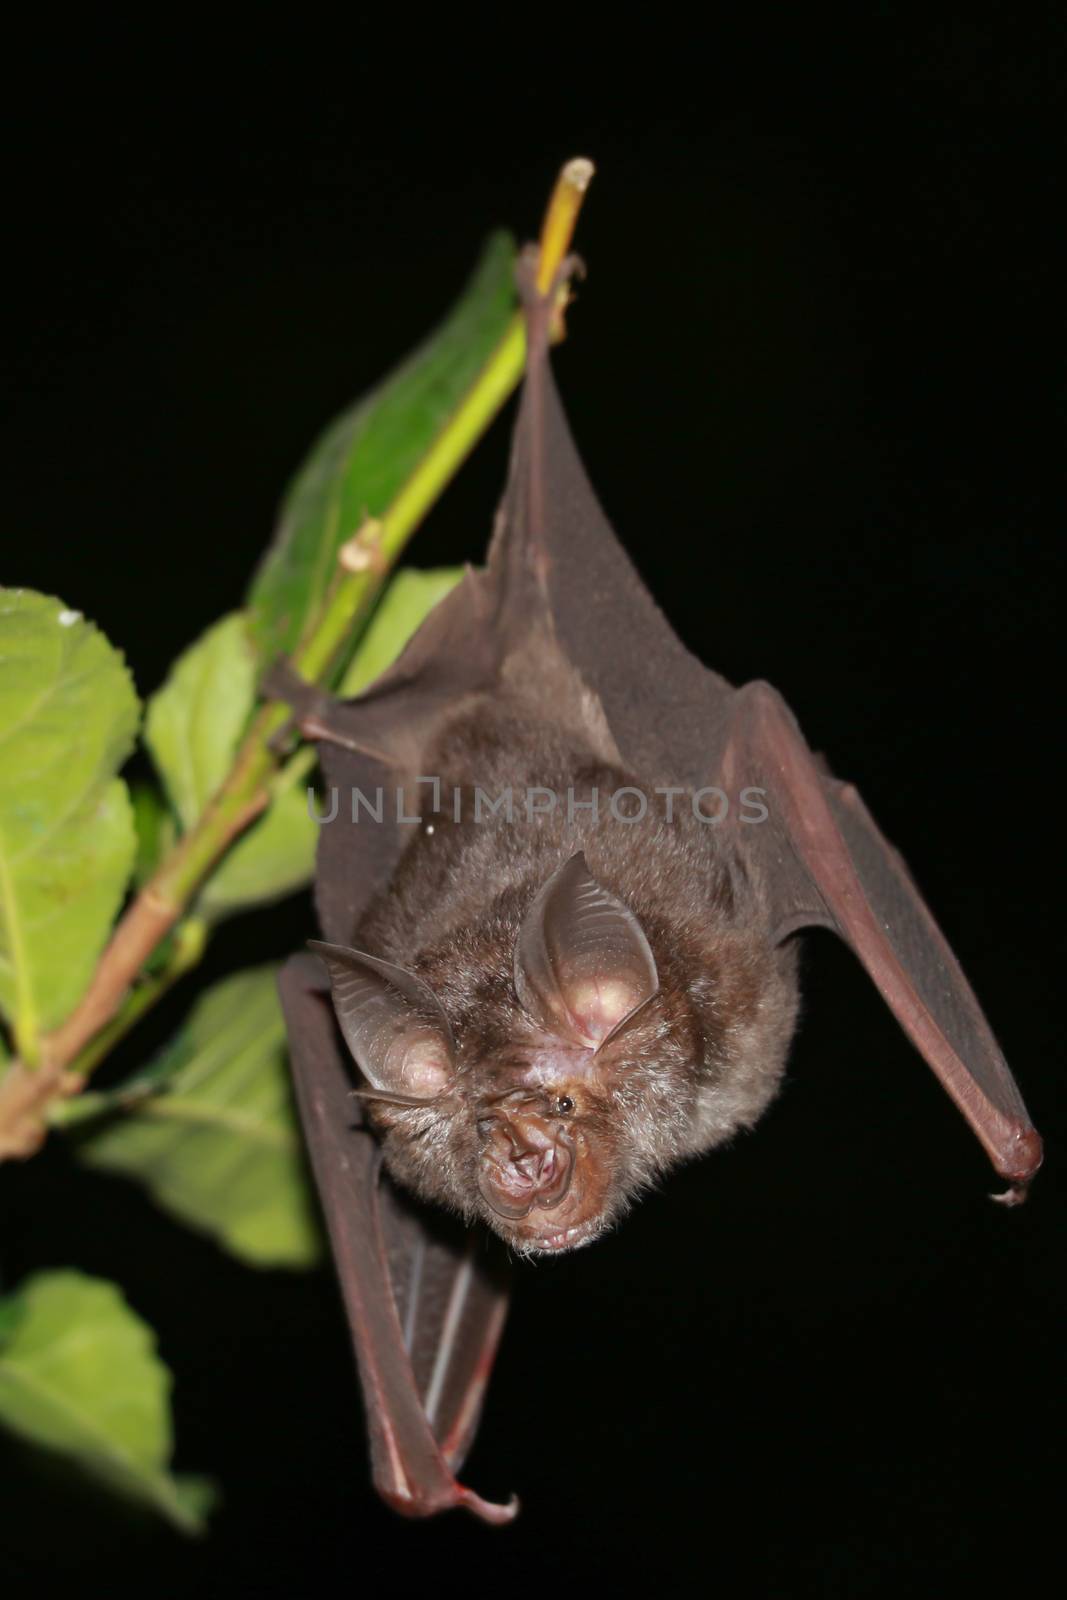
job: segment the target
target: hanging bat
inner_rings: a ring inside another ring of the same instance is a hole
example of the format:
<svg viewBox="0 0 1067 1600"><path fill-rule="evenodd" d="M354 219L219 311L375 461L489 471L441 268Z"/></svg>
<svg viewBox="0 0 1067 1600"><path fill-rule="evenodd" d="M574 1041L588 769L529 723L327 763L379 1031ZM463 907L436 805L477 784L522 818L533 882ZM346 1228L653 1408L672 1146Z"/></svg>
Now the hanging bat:
<svg viewBox="0 0 1067 1600"><path fill-rule="evenodd" d="M1011 1187L1001 1199L1019 1200L1041 1161L1041 1143L972 992L897 853L882 837L858 795L812 755L783 699L762 681L736 689L693 658L671 631L607 524L577 455L549 370L549 327L556 294L536 292L536 251L519 264L529 353L506 490L484 571L472 571L430 615L394 666L364 694L346 703L325 700L290 676L282 684L307 736L318 740L334 815L321 828L315 895L324 941L288 963L281 980L297 1095L359 1362L377 1490L399 1511L418 1516L461 1505L490 1521L508 1521L517 1506L488 1504L455 1479L473 1434L503 1320L506 1290L491 1234L522 1256L578 1249L612 1226L653 1178L754 1124L780 1084L797 1008L794 936L804 926L832 927L850 946Z"/></svg>

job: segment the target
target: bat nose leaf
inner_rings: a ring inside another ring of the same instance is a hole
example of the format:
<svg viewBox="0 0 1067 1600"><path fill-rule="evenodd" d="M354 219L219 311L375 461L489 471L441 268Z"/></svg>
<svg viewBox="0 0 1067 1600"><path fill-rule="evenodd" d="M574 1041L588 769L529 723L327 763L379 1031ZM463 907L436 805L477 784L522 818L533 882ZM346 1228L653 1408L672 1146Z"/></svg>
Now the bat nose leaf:
<svg viewBox="0 0 1067 1600"><path fill-rule="evenodd" d="M573 1177L574 1149L571 1138L554 1123L538 1113L525 1111L499 1115L491 1120L482 1152L479 1185L483 1198L495 1213L512 1220L526 1216L536 1206L547 1210L559 1206L567 1194Z"/></svg>

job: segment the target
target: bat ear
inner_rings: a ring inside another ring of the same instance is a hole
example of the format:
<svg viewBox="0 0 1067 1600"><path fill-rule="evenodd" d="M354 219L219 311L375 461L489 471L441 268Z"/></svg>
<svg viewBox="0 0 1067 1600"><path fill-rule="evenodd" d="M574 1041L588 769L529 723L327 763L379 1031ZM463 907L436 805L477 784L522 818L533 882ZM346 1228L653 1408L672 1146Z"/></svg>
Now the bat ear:
<svg viewBox="0 0 1067 1600"><path fill-rule="evenodd" d="M594 879L581 851L559 868L539 892L524 920L516 943L514 971L516 989L522 1006L537 1023L595 1050L612 1038L659 990L655 959L635 914Z"/></svg>
<svg viewBox="0 0 1067 1600"><path fill-rule="evenodd" d="M403 968L346 947L310 940L308 946L320 956L328 970L336 1016L345 1040L363 1074L379 1097L412 1104L433 1099L448 1088L454 1076L454 1045L449 1024L437 998L426 984Z"/></svg>

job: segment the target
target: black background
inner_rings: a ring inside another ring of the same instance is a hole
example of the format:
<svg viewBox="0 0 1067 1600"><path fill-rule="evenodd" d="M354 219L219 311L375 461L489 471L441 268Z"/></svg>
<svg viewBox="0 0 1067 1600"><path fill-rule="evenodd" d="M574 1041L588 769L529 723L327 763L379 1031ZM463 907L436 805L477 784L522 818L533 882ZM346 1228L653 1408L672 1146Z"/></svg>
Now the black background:
<svg viewBox="0 0 1067 1600"><path fill-rule="evenodd" d="M9 238L4 580L62 594L123 646L145 694L185 643L240 598L286 478L320 426L399 358L446 309L491 225L534 231L556 166L577 152L600 164L577 241L590 269L556 367L582 453L619 532L687 644L733 680L767 676L905 852L986 1007L1049 1146L1047 1167L1021 1212L991 1206L984 1156L845 951L821 935L806 946L806 1014L785 1093L754 1137L671 1178L608 1242L522 1273L468 1481L489 1496L520 1492L523 1516L505 1533L453 1516L424 1527L396 1520L368 1492L359 1402L330 1275L253 1274L156 1212L137 1189L77 1171L58 1141L26 1168L1 1172L3 1282L43 1266L72 1265L122 1281L176 1373L177 1465L219 1476L227 1497L207 1542L189 1545L0 1439L0 1572L21 1595L49 1576L124 1592L273 1595L490 1585L523 1593L588 1581L746 1594L888 1594L960 1580L978 1595L1033 1581L1056 1534L1060 1466L1062 967L1057 963L1060 700L1052 670L1064 396L1059 268L1062 63L1052 32L997 11L914 25L892 7L860 6L820 21L765 14L747 36L708 17L698 37L669 16L608 20L587 46L557 14L405 20L395 36L268 23L233 50L208 26L185 37L61 36L9 61L17 101L5 188ZM423 565L480 557L505 466L508 423L499 423L429 520L412 552ZM313 929L303 899L220 936L204 979L297 946ZM134 1065L182 1016L185 993L155 1016L118 1067Z"/></svg>

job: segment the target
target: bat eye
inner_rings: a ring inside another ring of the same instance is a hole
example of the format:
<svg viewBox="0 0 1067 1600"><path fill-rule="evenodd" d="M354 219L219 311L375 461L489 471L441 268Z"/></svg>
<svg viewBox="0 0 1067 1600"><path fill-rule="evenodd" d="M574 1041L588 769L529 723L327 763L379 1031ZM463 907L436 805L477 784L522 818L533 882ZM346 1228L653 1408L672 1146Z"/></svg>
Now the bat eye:
<svg viewBox="0 0 1067 1600"><path fill-rule="evenodd" d="M564 1116L570 1115L574 1109L574 1103L571 1097L564 1095L556 1098L554 1104L554 1108L557 1115Z"/></svg>

